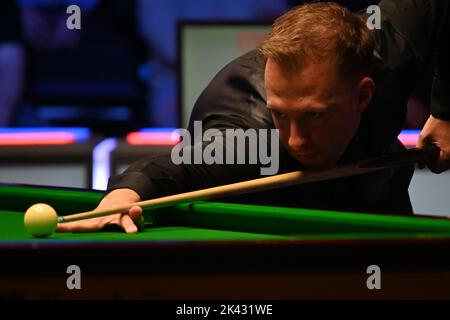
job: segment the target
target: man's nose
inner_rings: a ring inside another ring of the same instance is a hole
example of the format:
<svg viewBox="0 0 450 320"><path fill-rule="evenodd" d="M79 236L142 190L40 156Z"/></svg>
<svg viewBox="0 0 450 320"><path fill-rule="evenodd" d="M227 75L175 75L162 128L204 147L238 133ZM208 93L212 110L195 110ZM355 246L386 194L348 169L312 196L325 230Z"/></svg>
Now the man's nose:
<svg viewBox="0 0 450 320"><path fill-rule="evenodd" d="M300 127L300 125L296 122L291 122L290 126L290 130L288 144L291 149L300 151L302 149L307 145L308 141L308 139L305 128Z"/></svg>

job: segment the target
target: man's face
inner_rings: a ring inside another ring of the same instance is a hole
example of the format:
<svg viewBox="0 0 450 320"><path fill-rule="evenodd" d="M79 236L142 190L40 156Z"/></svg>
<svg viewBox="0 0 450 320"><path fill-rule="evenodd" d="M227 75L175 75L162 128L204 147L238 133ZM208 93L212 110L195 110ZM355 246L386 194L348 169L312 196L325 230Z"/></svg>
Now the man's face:
<svg viewBox="0 0 450 320"><path fill-rule="evenodd" d="M279 130L281 142L288 152L309 170L322 170L334 166L342 155L359 126L361 113L370 100L372 91L369 98L361 90L361 83L351 83L341 76L334 64L329 62L311 63L306 64L300 71L292 72L285 72L274 60L268 59L265 70L265 84L267 92L267 107L271 110L274 123Z"/></svg>

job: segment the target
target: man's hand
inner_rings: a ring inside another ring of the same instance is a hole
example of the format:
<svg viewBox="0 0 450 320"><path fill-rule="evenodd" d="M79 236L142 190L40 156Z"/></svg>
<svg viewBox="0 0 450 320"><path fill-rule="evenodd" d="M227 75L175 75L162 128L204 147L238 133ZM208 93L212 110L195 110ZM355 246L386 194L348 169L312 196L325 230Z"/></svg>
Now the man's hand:
<svg viewBox="0 0 450 320"><path fill-rule="evenodd" d="M101 230L108 226L117 226L123 229L127 233L134 233L138 232L138 226L142 221L142 208L134 205L128 212L120 214L115 214L101 217L64 223L59 223L57 227L57 232L93 232ZM102 199L96 210L101 210L116 207L135 202L140 201L140 196L134 191L130 189L115 189Z"/></svg>
<svg viewBox="0 0 450 320"><path fill-rule="evenodd" d="M427 145L434 144L440 148L440 154L438 159L435 163L429 164L430 170L436 173L442 172L450 168L450 121L438 119L430 116L425 124L419 137L419 140L416 147L422 147Z"/></svg>

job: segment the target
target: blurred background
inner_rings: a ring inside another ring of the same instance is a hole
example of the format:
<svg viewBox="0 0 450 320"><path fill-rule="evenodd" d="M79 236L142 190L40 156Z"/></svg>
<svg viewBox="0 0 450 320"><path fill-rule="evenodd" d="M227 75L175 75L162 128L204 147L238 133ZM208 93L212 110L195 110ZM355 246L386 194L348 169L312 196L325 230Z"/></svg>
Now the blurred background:
<svg viewBox="0 0 450 320"><path fill-rule="evenodd" d="M168 148L175 143L171 134L174 128L186 127L193 104L206 85L221 68L236 57L256 47L264 38L274 19L293 7L307 1L294 0L37 0L9 0L3 2L0 14L0 183L20 183L104 189L109 175L121 172L133 161ZM419 212L428 211L432 205L435 213L445 211L450 205L448 196L443 193L440 201L434 201L437 195L448 189L442 183L449 181L448 177L437 182L435 177L417 169L411 189ZM418 82L408 104L408 114L405 129L421 129L428 116L432 65ZM81 10L81 30L69 30L65 24L70 15L66 12L68 5L78 5ZM342 0L336 1L355 11L364 9L378 0ZM402 142L413 147L419 131L405 131Z"/></svg>
<svg viewBox="0 0 450 320"><path fill-rule="evenodd" d="M292 0L183 0L70 0L18 0L5 2L0 13L0 126L87 126L98 132L119 135L143 127L184 127L191 105L206 84L199 79L191 80L206 69L200 63L207 65L206 81L225 64L237 56L257 46L275 18L290 8L303 2ZM427 80L417 86L411 101L407 127L420 128L426 116L429 87ZM81 30L69 30L66 26L67 15L66 8L72 4L78 5L81 10ZM183 36L186 21L200 23L197 48ZM361 0L357 1L337 1L354 10L360 10L378 1ZM213 29L208 26L216 23L223 27ZM228 34L227 42L221 41L224 34ZM183 100L181 95L190 96L189 100ZM198 81L193 87L188 84L192 81ZM195 57L199 65L190 62Z"/></svg>

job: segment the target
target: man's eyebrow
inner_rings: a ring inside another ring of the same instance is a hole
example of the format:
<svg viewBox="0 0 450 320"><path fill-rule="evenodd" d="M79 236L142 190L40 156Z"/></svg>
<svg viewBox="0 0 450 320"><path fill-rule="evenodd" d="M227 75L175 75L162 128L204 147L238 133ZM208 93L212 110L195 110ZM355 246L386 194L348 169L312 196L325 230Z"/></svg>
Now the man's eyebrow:
<svg viewBox="0 0 450 320"><path fill-rule="evenodd" d="M322 111L327 111L332 109L336 106L333 104L329 104L331 105L312 105L305 108L304 108L305 110ZM266 107L270 110L284 110L285 108L273 105L267 104L266 103Z"/></svg>
<svg viewBox="0 0 450 320"><path fill-rule="evenodd" d="M315 110L319 110L326 111L331 109L335 106L331 104L326 104L328 105L315 105L309 106L309 109Z"/></svg>

